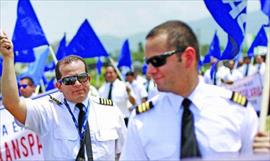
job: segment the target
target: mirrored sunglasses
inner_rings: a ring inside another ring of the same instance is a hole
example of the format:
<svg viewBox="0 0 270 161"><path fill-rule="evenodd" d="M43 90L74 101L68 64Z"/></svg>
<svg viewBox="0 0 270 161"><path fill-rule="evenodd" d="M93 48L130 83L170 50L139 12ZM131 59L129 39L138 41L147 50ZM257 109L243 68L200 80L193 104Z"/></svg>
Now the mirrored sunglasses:
<svg viewBox="0 0 270 161"><path fill-rule="evenodd" d="M78 75L68 76L63 78L58 81L59 82L62 84L67 85L74 85L77 80L81 83L86 83L84 82L88 81L88 73L82 73Z"/></svg>

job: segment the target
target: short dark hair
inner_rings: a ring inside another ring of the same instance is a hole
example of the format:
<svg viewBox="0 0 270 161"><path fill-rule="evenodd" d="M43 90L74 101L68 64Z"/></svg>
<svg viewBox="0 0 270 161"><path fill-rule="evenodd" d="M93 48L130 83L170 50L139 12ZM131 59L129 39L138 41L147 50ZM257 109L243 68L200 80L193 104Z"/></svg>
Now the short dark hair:
<svg viewBox="0 0 270 161"><path fill-rule="evenodd" d="M134 78L135 74L133 71L129 71L124 75L129 76L133 76Z"/></svg>
<svg viewBox="0 0 270 161"><path fill-rule="evenodd" d="M62 75L59 68L61 66L59 65L66 64L70 64L72 62L76 61L80 61L84 63L85 67L85 72L88 73L88 70L87 65L85 61L82 57L74 55L70 55L65 57L64 58L57 62L55 69L55 71L56 79L59 80L61 79Z"/></svg>
<svg viewBox="0 0 270 161"><path fill-rule="evenodd" d="M172 20L161 24L155 27L147 34L146 39L152 38L157 36L161 34L167 34L167 44L169 48L185 48L189 46L194 48L196 52L196 58L198 62L200 59L199 48L199 44L196 36L191 28L185 23L181 21L177 20Z"/></svg>
<svg viewBox="0 0 270 161"><path fill-rule="evenodd" d="M31 86L35 86L35 83L33 79L29 76L24 76L19 79L21 80L27 79L29 82L30 87Z"/></svg>

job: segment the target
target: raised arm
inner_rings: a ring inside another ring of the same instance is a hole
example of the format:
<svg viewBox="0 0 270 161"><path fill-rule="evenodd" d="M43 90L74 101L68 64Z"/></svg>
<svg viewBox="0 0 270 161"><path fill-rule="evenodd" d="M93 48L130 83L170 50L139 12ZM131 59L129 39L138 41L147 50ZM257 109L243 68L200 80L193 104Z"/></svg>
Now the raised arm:
<svg viewBox="0 0 270 161"><path fill-rule="evenodd" d="M2 90L3 104L8 111L19 121L24 124L25 123L26 115L26 106L25 101L21 100L20 99L19 97L17 84L15 72L14 62L14 58L13 45L11 41L4 32L2 35L0 30L0 32L0 53L1 53L3 57L2 78Z"/></svg>

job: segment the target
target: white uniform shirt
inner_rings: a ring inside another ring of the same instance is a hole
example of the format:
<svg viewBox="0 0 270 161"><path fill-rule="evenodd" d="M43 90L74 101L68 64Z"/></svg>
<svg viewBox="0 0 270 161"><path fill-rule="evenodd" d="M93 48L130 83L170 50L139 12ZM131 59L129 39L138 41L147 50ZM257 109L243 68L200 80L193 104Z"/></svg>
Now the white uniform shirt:
<svg viewBox="0 0 270 161"><path fill-rule="evenodd" d="M243 78L243 76L237 69L233 69L228 71L226 75L224 75L223 80L226 81L234 81L232 82L239 80Z"/></svg>
<svg viewBox="0 0 270 161"><path fill-rule="evenodd" d="M79 134L72 119L72 117L64 103L64 98L62 93L58 92L52 95L63 104L59 106L56 102L52 101L47 97L37 100L26 99L27 103L27 115L25 123L25 127L32 130L40 135L43 148L43 152L45 160L74 160L78 153L80 146L80 139ZM115 160L115 154L120 153L125 139L126 129L122 115L118 108L114 106L101 105L98 98L93 98L93 97L82 102L86 107L89 101L89 112L88 119L89 123L93 155L94 160ZM76 118L78 120L79 109L75 107L75 103L68 102L71 110Z"/></svg>
<svg viewBox="0 0 270 161"><path fill-rule="evenodd" d="M248 66L249 69L248 70L247 76L248 76L252 75L256 73L256 68L251 64L247 64L249 65L245 64L243 65L239 68L237 69L242 73L243 77L246 77L245 74Z"/></svg>
<svg viewBox="0 0 270 161"><path fill-rule="evenodd" d="M265 68L265 63L260 63L262 64L256 64L256 71L262 75L260 76L264 76Z"/></svg>
<svg viewBox="0 0 270 161"><path fill-rule="evenodd" d="M253 139L257 131L257 117L253 108L249 103L247 107L241 106L231 101L230 98L232 92L222 88L200 82L189 98L192 102L190 108L193 114L195 122L195 131L198 142L199 148L203 158L211 158L215 156L219 157L223 154L227 153L237 155L240 153L252 153L252 147ZM170 93L162 93L152 99L153 108L143 113L135 114L135 110L133 111L129 121L128 130L128 134L120 160L179 160L181 149L181 122L183 110L181 106L183 97Z"/></svg>
<svg viewBox="0 0 270 161"><path fill-rule="evenodd" d="M142 98L146 98L147 100L148 94L144 86L136 81L135 79L131 84L129 83L128 83L133 91L135 96L136 104L138 105L142 103Z"/></svg>
<svg viewBox="0 0 270 161"><path fill-rule="evenodd" d="M126 89L126 83L117 79L113 82L112 94L111 92L111 94L113 102L115 103L117 107L119 107L124 116L125 117L129 117L130 113L128 109L131 105L130 101L129 103L128 95ZM102 85L99 90L100 97L107 98L108 98L109 91L110 87L110 83L106 83ZM131 90L131 95L134 96L134 94Z"/></svg>

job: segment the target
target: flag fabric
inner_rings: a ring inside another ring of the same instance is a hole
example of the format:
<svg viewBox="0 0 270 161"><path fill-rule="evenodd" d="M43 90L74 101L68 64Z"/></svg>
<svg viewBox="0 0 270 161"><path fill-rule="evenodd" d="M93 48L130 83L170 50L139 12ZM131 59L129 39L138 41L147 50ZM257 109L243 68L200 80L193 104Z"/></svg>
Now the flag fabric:
<svg viewBox="0 0 270 161"><path fill-rule="evenodd" d="M127 39L126 39L123 44L119 58L117 67L119 68L124 66L129 68L131 71L132 66L131 51L130 53L129 43Z"/></svg>
<svg viewBox="0 0 270 161"><path fill-rule="evenodd" d="M270 1L268 0L260 0L261 2L261 9L270 19Z"/></svg>
<svg viewBox="0 0 270 161"><path fill-rule="evenodd" d="M49 53L50 52L48 47L40 53L37 52L36 55L36 61L29 65L28 70L20 75L19 77L21 78L27 76L31 77L36 85L40 84L40 80L41 80L44 73L44 70Z"/></svg>
<svg viewBox="0 0 270 161"><path fill-rule="evenodd" d="M33 49L29 49L27 50L23 50L15 51L14 53L15 55L14 60L15 64L17 62L29 63L34 62L36 58L35 59L35 55Z"/></svg>
<svg viewBox="0 0 270 161"><path fill-rule="evenodd" d="M249 57L253 57L254 55L254 48L258 46L267 46L267 42L268 42L266 33L264 29L264 26L262 26L259 31L253 42L248 50L247 54Z"/></svg>
<svg viewBox="0 0 270 161"><path fill-rule="evenodd" d="M47 83L46 88L45 90L48 91L55 88L55 83L54 85L55 79L55 77L52 77L50 81Z"/></svg>
<svg viewBox="0 0 270 161"><path fill-rule="evenodd" d="M147 69L148 67L145 61L142 67L142 74L145 75L147 74Z"/></svg>
<svg viewBox="0 0 270 161"><path fill-rule="evenodd" d="M102 71L103 62L101 61L101 57L98 57L97 60L96 66L98 75L100 75Z"/></svg>
<svg viewBox="0 0 270 161"><path fill-rule="evenodd" d="M69 44L66 49L66 54L69 55L73 54L78 55L84 58L89 58L103 56L107 57L109 56L101 42L97 36L89 23L86 19L82 24L78 30L76 34L73 38Z"/></svg>
<svg viewBox="0 0 270 161"><path fill-rule="evenodd" d="M66 56L66 51L65 53L66 47L66 35L65 33L59 44L58 49L56 55L57 60L61 60L62 58Z"/></svg>
<svg viewBox="0 0 270 161"><path fill-rule="evenodd" d="M49 44L44 33L36 15L32 6L30 2L30 0L19 0L17 10L17 18L13 35L12 39L14 46L14 51L29 50L39 46L45 45L49 45Z"/></svg>
<svg viewBox="0 0 270 161"><path fill-rule="evenodd" d="M1 56L0 59L0 76L2 76L2 67L3 63L1 62L3 62L3 58Z"/></svg>
<svg viewBox="0 0 270 161"><path fill-rule="evenodd" d="M240 1L238 0L225 1L221 0L204 0L206 6L211 14L215 20L224 31L228 33L228 38L227 45L224 51L223 51L221 59L223 60L228 59L233 59L240 51L242 43L244 39L246 22L246 11L247 1L245 0Z"/></svg>

